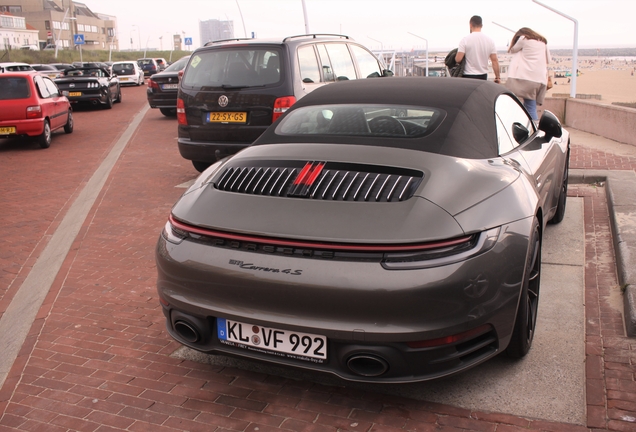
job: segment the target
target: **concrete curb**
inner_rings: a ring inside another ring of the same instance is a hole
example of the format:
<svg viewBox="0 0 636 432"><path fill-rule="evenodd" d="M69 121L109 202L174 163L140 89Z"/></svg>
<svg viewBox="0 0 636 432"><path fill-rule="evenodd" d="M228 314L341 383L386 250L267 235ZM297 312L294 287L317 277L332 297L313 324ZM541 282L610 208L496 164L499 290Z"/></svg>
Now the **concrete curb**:
<svg viewBox="0 0 636 432"><path fill-rule="evenodd" d="M628 336L636 336L636 173L631 171L577 170L573 169L569 171L569 180L571 184L579 183L588 184L604 182L606 191L617 266L618 278L620 286L623 291L624 315L626 329Z"/></svg>

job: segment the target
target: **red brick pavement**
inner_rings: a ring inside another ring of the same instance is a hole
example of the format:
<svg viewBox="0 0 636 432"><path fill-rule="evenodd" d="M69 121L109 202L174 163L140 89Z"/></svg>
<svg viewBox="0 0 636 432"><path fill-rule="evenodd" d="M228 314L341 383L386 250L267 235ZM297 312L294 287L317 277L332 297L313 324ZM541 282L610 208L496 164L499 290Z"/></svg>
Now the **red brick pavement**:
<svg viewBox="0 0 636 432"><path fill-rule="evenodd" d="M574 431L597 430L636 431L636 387L632 354L633 340L625 337L620 314L611 307L608 299L617 282L604 188L593 185L572 185L569 195L583 197L586 240L586 373L587 427L471 410L362 391L345 387L334 387L231 368L205 365L168 357L179 346L168 337L155 293L154 244L171 206L183 190L173 186L190 179L195 172L176 154L174 122L152 110L122 155L81 230L40 311L0 393L0 430L87 431L128 430L132 431L217 430L260 431L286 430L303 431L398 431ZM69 153L49 153L46 160L37 158L42 151L0 148L9 158L26 159L35 177L20 194L0 189L3 202L11 201L11 217L0 219L15 257L2 253L0 265L11 264L1 280L5 299L16 289L40 249L38 236L22 234L33 223L40 238L51 233L68 204L111 145L116 134L92 154L69 164L76 169L59 173L61 179L38 176L38 164L63 163ZM572 168L595 167L587 158L599 156L573 145ZM634 169L619 158L603 155L609 169ZM99 118L102 113L78 113L78 120ZM87 139L72 146L79 153L92 143ZM56 136L52 148L61 147L61 137ZM133 98L128 98L112 111L122 108ZM60 189L51 195L51 187Z"/></svg>

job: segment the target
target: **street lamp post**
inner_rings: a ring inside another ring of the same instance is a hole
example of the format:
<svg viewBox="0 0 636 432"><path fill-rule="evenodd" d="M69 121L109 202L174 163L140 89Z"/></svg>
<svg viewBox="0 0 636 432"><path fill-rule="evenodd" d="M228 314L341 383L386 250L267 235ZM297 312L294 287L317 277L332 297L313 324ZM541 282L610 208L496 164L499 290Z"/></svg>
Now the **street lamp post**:
<svg viewBox="0 0 636 432"><path fill-rule="evenodd" d="M578 21L575 19L553 8L542 3L537 0L531 0L534 2L552 11L557 14L562 16L574 22L574 29L573 52L572 63L571 80L571 84L570 97L576 98L576 81L578 68L577 64L578 58Z"/></svg>
<svg viewBox="0 0 636 432"><path fill-rule="evenodd" d="M75 43L75 39L73 36L78 33L77 32L77 18L75 17L69 17L68 20L76 22L75 23L75 31L73 31L73 26L71 23L70 27L71 33L71 37L73 40L73 44L74 48L78 45ZM83 62L82 47L81 43L80 45L79 43L80 61L81 62Z"/></svg>
<svg viewBox="0 0 636 432"><path fill-rule="evenodd" d="M67 7L62 21L60 24L60 29L59 29L57 38L55 42L55 52L54 56L57 60L58 50L58 44L60 40L61 42L61 33L63 29L69 10Z"/></svg>
<svg viewBox="0 0 636 432"><path fill-rule="evenodd" d="M238 8L241 19L244 32L244 37L247 38L247 34L245 24L240 6L238 0L234 0L236 1L237 8Z"/></svg>
<svg viewBox="0 0 636 432"><path fill-rule="evenodd" d="M138 25L132 25L132 27L137 27L138 38L139 46L139 51L141 51L141 45L140 30Z"/></svg>
<svg viewBox="0 0 636 432"><path fill-rule="evenodd" d="M516 31L504 26L493 21L492 24L496 25L500 27L513 33L516 33Z"/></svg>
<svg viewBox="0 0 636 432"><path fill-rule="evenodd" d="M307 12L306 7L305 0L302 0L302 5L304 17L305 27L305 34L310 34Z"/></svg>
<svg viewBox="0 0 636 432"><path fill-rule="evenodd" d="M428 45L428 40L425 38L414 34L410 32L407 32L407 33L412 35L425 41L426 43L426 47L425 51L426 57L426 75L424 76L428 77L429 68L429 64Z"/></svg>
<svg viewBox="0 0 636 432"><path fill-rule="evenodd" d="M111 35L107 34L106 40L109 45L109 62L112 61L112 49L114 42L116 38L114 31L114 28L113 30L113 34Z"/></svg>

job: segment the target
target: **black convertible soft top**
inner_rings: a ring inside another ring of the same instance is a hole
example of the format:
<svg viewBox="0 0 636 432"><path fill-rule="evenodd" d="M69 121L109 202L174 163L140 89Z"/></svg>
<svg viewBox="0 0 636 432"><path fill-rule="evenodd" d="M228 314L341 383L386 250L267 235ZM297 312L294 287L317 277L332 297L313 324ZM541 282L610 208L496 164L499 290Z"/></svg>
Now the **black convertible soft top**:
<svg viewBox="0 0 636 432"><path fill-rule="evenodd" d="M374 104L438 108L445 112L446 116L434 132L423 137L400 138L322 135L280 135L275 133L276 127L269 127L253 145L276 143L339 143L396 147L437 153L461 158L480 159L496 157L498 153L497 135L495 117L495 103L498 96L503 93L509 93L505 87L488 81L462 78L416 77L393 77L343 81L323 86L315 90L295 103L286 115L299 108L310 105L354 104Z"/></svg>

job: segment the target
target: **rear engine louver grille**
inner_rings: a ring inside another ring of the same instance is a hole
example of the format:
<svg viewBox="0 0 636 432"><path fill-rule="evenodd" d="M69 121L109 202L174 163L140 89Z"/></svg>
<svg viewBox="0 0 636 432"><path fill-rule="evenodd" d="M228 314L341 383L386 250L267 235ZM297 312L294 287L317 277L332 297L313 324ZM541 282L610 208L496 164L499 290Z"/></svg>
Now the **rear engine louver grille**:
<svg viewBox="0 0 636 432"><path fill-rule="evenodd" d="M422 173L414 170L400 169L365 165L322 162L295 163L291 162L284 165L238 166L226 168L214 183L216 188L222 191L246 194L269 196L341 201L395 202L407 200L412 196L422 179Z"/></svg>

